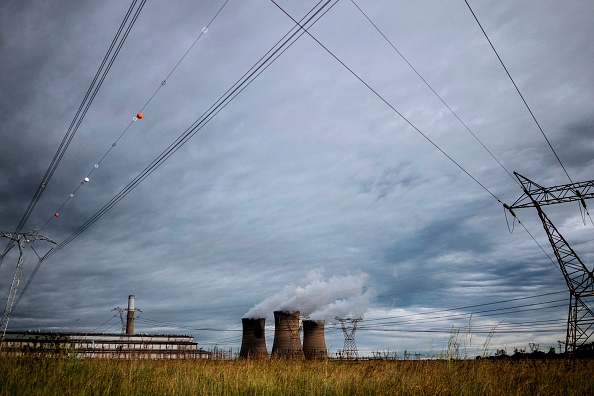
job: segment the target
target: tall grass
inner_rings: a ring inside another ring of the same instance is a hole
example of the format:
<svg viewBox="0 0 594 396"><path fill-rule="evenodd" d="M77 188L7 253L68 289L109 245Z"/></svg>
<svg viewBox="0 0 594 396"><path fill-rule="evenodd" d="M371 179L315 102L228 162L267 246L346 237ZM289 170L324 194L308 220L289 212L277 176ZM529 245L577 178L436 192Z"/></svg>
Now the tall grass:
<svg viewBox="0 0 594 396"><path fill-rule="evenodd" d="M537 361L479 360L343 361L303 361L257 360L215 361L81 360L70 357L1 357L0 362L0 394L5 395L257 395L384 395L388 394L409 395L590 395L594 394L594 381L592 377L594 361L581 359L568 366L563 360Z"/></svg>

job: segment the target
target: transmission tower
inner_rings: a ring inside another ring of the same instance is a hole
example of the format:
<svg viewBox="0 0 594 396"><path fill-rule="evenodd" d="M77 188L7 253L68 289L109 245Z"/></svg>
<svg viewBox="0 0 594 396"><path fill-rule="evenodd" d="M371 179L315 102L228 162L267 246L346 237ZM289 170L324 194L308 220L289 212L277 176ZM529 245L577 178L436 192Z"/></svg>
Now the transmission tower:
<svg viewBox="0 0 594 396"><path fill-rule="evenodd" d="M125 334L130 335L134 334L134 312L143 312L139 309L134 307L135 295L130 295L128 301L128 308L126 309L119 307L113 308L111 312L116 311L119 313L121 324L121 334L123 335ZM126 312L126 320L124 320L124 312Z"/></svg>
<svg viewBox="0 0 594 396"><path fill-rule="evenodd" d="M126 323L124 319L123 312L127 312L127 309L119 308L121 307L117 307L111 310L114 311L118 311L120 317L121 325L121 333L122 335L126 333Z"/></svg>
<svg viewBox="0 0 594 396"><path fill-rule="evenodd" d="M567 284L570 293L565 350L568 357L572 357L577 347L586 343L592 338L594 327L594 279L593 272L586 267L575 252L542 210L542 206L574 201L578 201L587 212L585 200L594 198L594 180L551 187L544 187L515 172L514 173L522 186L524 193L513 205L507 207L515 218L514 209L534 207L537 211Z"/></svg>
<svg viewBox="0 0 594 396"><path fill-rule="evenodd" d="M43 240L55 244L57 243L44 235L39 235L36 230L23 233L16 233L0 231L0 236L7 238L16 243L19 249L19 257L14 275L9 292L3 316L0 323L0 329L3 340L4 338L10 316L15 300L17 289L20 283L24 264L24 257L23 253L27 244L39 240ZM42 261L44 257L40 257L39 260Z"/></svg>
<svg viewBox="0 0 594 396"><path fill-rule="evenodd" d="M362 317L356 318L340 318L337 316L334 318L339 321L341 324L345 339L342 354L347 360L354 360L358 359L358 353L356 343L354 338L358 322L362 320Z"/></svg>

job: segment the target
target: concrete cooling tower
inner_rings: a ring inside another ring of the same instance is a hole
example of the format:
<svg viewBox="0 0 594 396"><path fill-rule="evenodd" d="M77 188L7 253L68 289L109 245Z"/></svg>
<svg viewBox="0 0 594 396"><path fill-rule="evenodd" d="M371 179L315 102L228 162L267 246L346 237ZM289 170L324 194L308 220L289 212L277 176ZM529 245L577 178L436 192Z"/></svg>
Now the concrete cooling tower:
<svg viewBox="0 0 594 396"><path fill-rule="evenodd" d="M304 356L300 338L299 325L299 318L300 312L298 311L291 313L279 311L274 311L275 329L274 340L271 355L276 358L297 359L303 359Z"/></svg>
<svg viewBox="0 0 594 396"><path fill-rule="evenodd" d="M327 351L325 341L324 330L325 320L303 320L303 351L306 359L310 360L319 359L327 359Z"/></svg>
<svg viewBox="0 0 594 396"><path fill-rule="evenodd" d="M268 357L265 339L265 318L259 318L255 319L247 318L242 318L243 332L242 342L240 352L240 357L254 359Z"/></svg>

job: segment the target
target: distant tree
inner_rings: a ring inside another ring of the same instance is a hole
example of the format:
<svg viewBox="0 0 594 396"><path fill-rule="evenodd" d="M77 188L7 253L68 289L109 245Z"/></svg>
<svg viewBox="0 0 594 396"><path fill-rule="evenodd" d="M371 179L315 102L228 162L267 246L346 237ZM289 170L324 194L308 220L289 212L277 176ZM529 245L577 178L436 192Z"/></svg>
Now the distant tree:
<svg viewBox="0 0 594 396"><path fill-rule="evenodd" d="M552 357L556 355L556 348L554 347L550 347L548 352L547 355L548 357Z"/></svg>
<svg viewBox="0 0 594 396"><path fill-rule="evenodd" d="M494 356L498 358L503 358L508 356L507 353L508 352L504 349L497 349Z"/></svg>
<svg viewBox="0 0 594 396"><path fill-rule="evenodd" d="M576 357L585 357L590 358L594 357L594 342L590 342L592 343L588 343L577 346L575 351Z"/></svg>

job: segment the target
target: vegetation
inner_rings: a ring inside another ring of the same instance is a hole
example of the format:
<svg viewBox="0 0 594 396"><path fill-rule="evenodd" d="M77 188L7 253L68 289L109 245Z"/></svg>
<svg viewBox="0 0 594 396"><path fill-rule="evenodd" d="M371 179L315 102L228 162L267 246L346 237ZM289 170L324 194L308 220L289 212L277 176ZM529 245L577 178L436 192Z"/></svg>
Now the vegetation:
<svg viewBox="0 0 594 396"><path fill-rule="evenodd" d="M217 360L174 361L134 360L87 360L64 356L47 356L38 357L0 357L0 394L5 395L237 395L384 395L388 394L409 395L590 395L594 394L594 380L591 374L594 369L594 360L580 358L568 365L563 359L519 360L507 359L386 361L380 360L358 361L316 361L248 360L223 361Z"/></svg>

